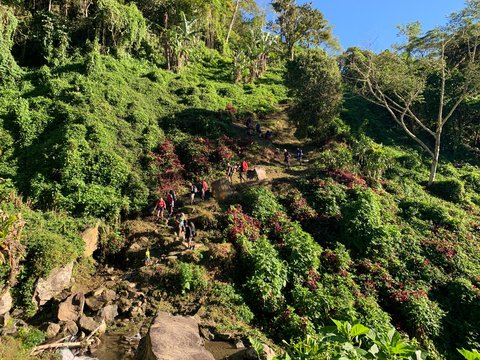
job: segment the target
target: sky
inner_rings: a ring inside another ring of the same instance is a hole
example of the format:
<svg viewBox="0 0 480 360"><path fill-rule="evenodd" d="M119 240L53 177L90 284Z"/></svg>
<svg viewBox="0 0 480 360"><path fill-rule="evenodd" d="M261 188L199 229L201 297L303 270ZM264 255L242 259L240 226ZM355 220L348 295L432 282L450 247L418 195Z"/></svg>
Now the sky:
<svg viewBox="0 0 480 360"><path fill-rule="evenodd" d="M375 51L379 51L390 48L392 44L401 42L402 39L397 36L398 32L397 25L405 24L416 21L420 21L423 30L429 30L438 25L446 25L448 15L465 7L465 0L312 0L308 1L298 1L299 3L312 2L312 6L320 10L333 28L333 33L340 42L343 49L354 46Z"/></svg>

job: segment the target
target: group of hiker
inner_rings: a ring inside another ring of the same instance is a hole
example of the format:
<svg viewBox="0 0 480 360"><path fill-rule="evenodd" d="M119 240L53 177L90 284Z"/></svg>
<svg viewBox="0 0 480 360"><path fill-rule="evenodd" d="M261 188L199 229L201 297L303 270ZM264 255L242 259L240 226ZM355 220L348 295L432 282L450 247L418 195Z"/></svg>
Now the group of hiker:
<svg viewBox="0 0 480 360"><path fill-rule="evenodd" d="M233 184L233 178L234 174L238 172L239 174L240 183L246 182L247 178L247 174L249 167L247 161L244 159L242 159L239 164L231 164L230 161L227 165L227 169L226 172L227 178L230 184Z"/></svg>
<svg viewBox="0 0 480 360"><path fill-rule="evenodd" d="M249 136L253 136L255 131L257 135L261 138L265 138L267 140L271 141L273 137L273 132L270 130L263 132L261 125L258 121L254 127L252 117L248 117L245 122L247 133Z"/></svg>
<svg viewBox="0 0 480 360"><path fill-rule="evenodd" d="M290 169L291 168L291 164L290 162L291 156L290 152L286 149L284 149L284 154L283 152L284 158L284 162L286 166ZM297 147L296 152L296 156L297 160L301 163L303 162L303 155L304 157L303 150L299 147Z"/></svg>

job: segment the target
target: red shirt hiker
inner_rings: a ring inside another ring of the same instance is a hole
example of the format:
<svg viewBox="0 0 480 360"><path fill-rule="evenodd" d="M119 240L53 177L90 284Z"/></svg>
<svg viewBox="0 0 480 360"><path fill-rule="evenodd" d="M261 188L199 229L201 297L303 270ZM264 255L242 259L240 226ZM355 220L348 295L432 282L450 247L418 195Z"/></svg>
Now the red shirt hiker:
<svg viewBox="0 0 480 360"><path fill-rule="evenodd" d="M201 181L202 189L201 188L202 196L203 201L205 198L205 194L209 189L207 182L204 180Z"/></svg>

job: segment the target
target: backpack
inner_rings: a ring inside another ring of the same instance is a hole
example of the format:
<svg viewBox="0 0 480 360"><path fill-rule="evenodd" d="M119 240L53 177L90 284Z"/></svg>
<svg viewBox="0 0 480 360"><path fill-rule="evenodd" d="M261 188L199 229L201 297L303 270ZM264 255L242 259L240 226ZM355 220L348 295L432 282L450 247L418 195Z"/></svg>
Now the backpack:
<svg viewBox="0 0 480 360"><path fill-rule="evenodd" d="M247 172L248 170L248 165L246 161L244 160L241 165L242 169L243 172Z"/></svg>
<svg viewBox="0 0 480 360"><path fill-rule="evenodd" d="M206 181L202 181L202 187L204 191L208 191L209 188L207 183Z"/></svg>

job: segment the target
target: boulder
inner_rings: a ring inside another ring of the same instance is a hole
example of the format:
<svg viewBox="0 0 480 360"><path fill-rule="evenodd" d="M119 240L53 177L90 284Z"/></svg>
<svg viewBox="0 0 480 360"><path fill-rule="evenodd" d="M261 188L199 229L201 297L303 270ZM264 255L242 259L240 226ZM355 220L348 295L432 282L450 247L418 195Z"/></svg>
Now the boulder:
<svg viewBox="0 0 480 360"><path fill-rule="evenodd" d="M219 201L222 201L233 194L233 190L231 185L228 181L227 179L221 179L214 181L211 185L211 189L213 197Z"/></svg>
<svg viewBox="0 0 480 360"><path fill-rule="evenodd" d="M92 295L87 298L86 301L87 306L93 311L97 311L103 307L106 304L115 300L118 294L113 290L104 288L105 287L100 287L92 292Z"/></svg>
<svg viewBox="0 0 480 360"><path fill-rule="evenodd" d="M213 355L205 349L202 338L200 336L198 322L193 317L183 316L173 316L166 312L159 312L155 318L146 336L143 340L137 351L135 360L214 360Z"/></svg>
<svg viewBox="0 0 480 360"><path fill-rule="evenodd" d="M267 178L266 172L265 168L259 167L255 167L253 176L255 179L260 181L268 179Z"/></svg>
<svg viewBox="0 0 480 360"><path fill-rule="evenodd" d="M80 327L85 330L89 332L94 332L98 327L97 334L101 334L105 332L106 330L106 324L104 320L102 319L101 321L97 320L92 317L89 317L83 314L80 318L79 323Z"/></svg>
<svg viewBox="0 0 480 360"><path fill-rule="evenodd" d="M70 320L74 321L78 320L83 313L85 302L85 297L83 293L77 293L71 295L64 301L59 305L58 314L57 318L61 321L65 321Z"/></svg>
<svg viewBox="0 0 480 360"><path fill-rule="evenodd" d="M42 306L48 301L65 289L69 287L72 275L73 265L73 261L65 266L54 268L46 279L39 278L36 285L32 299L32 301L38 305L38 306Z"/></svg>
<svg viewBox="0 0 480 360"><path fill-rule="evenodd" d="M73 336L77 334L79 330L77 325L75 321L74 321L68 320L70 321L67 321L63 324L62 333L64 336L71 335Z"/></svg>
<svg viewBox="0 0 480 360"><path fill-rule="evenodd" d="M60 331L61 327L59 324L55 323L50 323L47 328L46 330L46 334L47 338L52 338L56 336L57 336Z"/></svg>
<svg viewBox="0 0 480 360"><path fill-rule="evenodd" d="M113 322L116 316L117 318L118 314L118 306L116 305L108 305L101 309L98 314L100 318L104 319L107 323L109 322Z"/></svg>
<svg viewBox="0 0 480 360"><path fill-rule="evenodd" d="M100 223L98 221L95 227L89 228L88 228L83 232L81 236L85 246L84 247L84 251L83 255L84 257L88 257L92 256L95 250L97 250L98 246L99 232L99 227Z"/></svg>
<svg viewBox="0 0 480 360"><path fill-rule="evenodd" d="M13 300L9 288L7 288L5 292L2 294L0 294L0 315L3 315L7 313L11 310L13 304Z"/></svg>
<svg viewBox="0 0 480 360"><path fill-rule="evenodd" d="M270 360L274 359L276 355L274 351L268 346L264 344L263 343L263 348L259 355L261 360ZM260 359L259 358L254 348L251 347L246 350L245 355L245 359L256 360Z"/></svg>

